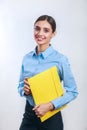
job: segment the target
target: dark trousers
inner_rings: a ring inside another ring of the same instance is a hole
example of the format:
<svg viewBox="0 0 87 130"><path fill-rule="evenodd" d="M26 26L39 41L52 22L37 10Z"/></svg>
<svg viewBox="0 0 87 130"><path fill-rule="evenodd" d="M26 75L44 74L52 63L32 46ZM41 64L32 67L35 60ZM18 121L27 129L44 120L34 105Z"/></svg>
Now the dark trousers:
<svg viewBox="0 0 87 130"><path fill-rule="evenodd" d="M23 116L22 122L19 130L63 130L63 123L62 119L61 112L59 112L47 120L43 122L41 122L39 118L36 116L34 111L32 111L32 107L33 108L28 102L28 100L26 103L25 112Z"/></svg>

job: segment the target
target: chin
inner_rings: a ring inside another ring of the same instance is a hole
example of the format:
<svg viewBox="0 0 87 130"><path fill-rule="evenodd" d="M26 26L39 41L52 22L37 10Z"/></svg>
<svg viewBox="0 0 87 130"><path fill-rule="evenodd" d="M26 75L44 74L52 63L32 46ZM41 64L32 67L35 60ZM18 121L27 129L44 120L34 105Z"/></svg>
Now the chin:
<svg viewBox="0 0 87 130"><path fill-rule="evenodd" d="M36 41L38 45L43 45L45 43L41 42Z"/></svg>

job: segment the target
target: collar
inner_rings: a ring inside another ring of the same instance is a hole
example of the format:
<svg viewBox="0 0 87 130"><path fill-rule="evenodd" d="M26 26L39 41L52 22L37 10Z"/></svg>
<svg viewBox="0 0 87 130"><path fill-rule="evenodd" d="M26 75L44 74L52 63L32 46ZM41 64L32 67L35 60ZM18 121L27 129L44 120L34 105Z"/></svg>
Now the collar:
<svg viewBox="0 0 87 130"><path fill-rule="evenodd" d="M52 46L51 45L43 52L39 53L40 56L41 54L44 59L48 57L48 56L54 52L54 50ZM33 56L37 56L36 52L37 48L37 46L36 46L33 52Z"/></svg>

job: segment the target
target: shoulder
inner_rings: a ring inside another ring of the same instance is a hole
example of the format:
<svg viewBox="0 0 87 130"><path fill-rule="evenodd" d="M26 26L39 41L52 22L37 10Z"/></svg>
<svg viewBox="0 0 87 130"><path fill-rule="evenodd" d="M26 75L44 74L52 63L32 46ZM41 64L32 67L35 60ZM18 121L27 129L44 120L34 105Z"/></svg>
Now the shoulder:
<svg viewBox="0 0 87 130"><path fill-rule="evenodd" d="M25 57L28 57L33 55L34 53L34 51L31 51L27 53L23 56Z"/></svg>
<svg viewBox="0 0 87 130"><path fill-rule="evenodd" d="M68 61L68 57L64 54L56 50L55 49L55 53L57 60L58 58L60 62L67 62Z"/></svg>
<svg viewBox="0 0 87 130"><path fill-rule="evenodd" d="M27 53L23 56L23 62L28 59L31 58L32 58L32 57L34 53L34 51L31 51Z"/></svg>

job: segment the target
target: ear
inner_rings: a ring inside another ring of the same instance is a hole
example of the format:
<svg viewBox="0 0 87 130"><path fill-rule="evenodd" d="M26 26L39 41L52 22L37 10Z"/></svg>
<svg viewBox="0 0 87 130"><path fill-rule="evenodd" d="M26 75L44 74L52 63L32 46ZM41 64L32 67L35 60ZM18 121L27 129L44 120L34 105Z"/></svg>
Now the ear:
<svg viewBox="0 0 87 130"><path fill-rule="evenodd" d="M57 32L56 31L52 34L52 38L56 36Z"/></svg>

